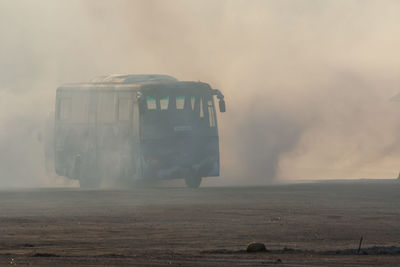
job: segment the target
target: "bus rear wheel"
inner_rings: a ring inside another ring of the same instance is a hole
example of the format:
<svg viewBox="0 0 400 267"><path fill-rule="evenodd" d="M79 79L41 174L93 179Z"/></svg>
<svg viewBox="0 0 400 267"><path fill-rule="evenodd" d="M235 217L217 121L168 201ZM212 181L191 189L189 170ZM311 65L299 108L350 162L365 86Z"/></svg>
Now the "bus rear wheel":
<svg viewBox="0 0 400 267"><path fill-rule="evenodd" d="M202 177L194 176L189 176L191 177L187 177L185 178L185 182L187 186L187 187L192 188L198 188L200 186L202 179Z"/></svg>

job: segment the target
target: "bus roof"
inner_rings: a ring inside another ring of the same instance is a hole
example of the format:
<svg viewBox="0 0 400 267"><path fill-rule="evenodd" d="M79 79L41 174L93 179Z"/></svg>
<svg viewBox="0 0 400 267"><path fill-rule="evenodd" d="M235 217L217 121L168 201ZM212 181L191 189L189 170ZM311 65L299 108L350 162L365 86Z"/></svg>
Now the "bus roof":
<svg viewBox="0 0 400 267"><path fill-rule="evenodd" d="M58 89L63 90L86 90L90 89L91 90L95 89L100 90L135 90L148 89L152 87L152 85L162 85L162 87L166 88L170 86L174 86L183 87L187 86L192 87L200 87L211 91L211 88L208 84L200 82L186 82L180 81L173 77L168 75L152 74L130 75L113 74L115 75L110 75L102 76L95 78L88 82L84 83L80 83L66 84L59 87Z"/></svg>
<svg viewBox="0 0 400 267"><path fill-rule="evenodd" d="M171 82L175 82L179 81L177 79L173 77L168 75L152 74L147 74L133 75L131 74L127 75L116 74L112 75L109 75L97 77L91 80L90 82L93 83L116 83L127 84L150 83Z"/></svg>

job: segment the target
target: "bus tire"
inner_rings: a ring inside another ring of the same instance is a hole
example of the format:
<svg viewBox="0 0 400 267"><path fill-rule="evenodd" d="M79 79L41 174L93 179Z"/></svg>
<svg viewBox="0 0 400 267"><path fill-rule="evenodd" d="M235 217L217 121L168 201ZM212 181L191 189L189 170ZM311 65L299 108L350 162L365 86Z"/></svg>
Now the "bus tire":
<svg viewBox="0 0 400 267"><path fill-rule="evenodd" d="M185 180L186 186L189 188L198 188L200 186L202 179L202 177L194 176L189 176L191 177L186 177Z"/></svg>

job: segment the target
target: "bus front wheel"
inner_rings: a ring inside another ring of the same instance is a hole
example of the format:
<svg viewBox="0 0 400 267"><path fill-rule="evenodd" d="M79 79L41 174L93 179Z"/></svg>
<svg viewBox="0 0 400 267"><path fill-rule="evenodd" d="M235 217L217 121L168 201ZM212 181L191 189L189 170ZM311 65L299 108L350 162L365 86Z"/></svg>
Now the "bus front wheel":
<svg viewBox="0 0 400 267"><path fill-rule="evenodd" d="M198 188L200 186L202 179L202 177L194 176L190 176L192 177L187 177L185 178L185 182L187 186L187 187L192 188Z"/></svg>

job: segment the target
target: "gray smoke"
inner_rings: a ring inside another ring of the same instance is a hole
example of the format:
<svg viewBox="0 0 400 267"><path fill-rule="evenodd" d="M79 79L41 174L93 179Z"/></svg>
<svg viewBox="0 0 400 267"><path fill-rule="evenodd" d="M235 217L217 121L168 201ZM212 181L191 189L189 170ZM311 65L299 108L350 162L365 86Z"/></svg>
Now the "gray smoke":
<svg viewBox="0 0 400 267"><path fill-rule="evenodd" d="M226 96L228 112L219 116L222 168L222 178L208 184L259 184L285 178L291 179L371 177L394 176L398 170L400 151L397 135L400 123L398 107L388 99L400 89L398 48L400 44L399 23L400 3L396 1L316 1L312 0L294 1L143 1L95 0L81 1L21 0L17 1L0 1L0 112L0 180L3 186L21 185L50 186L70 183L63 178L43 175L42 145L38 139L45 119L53 109L56 87L62 83L85 81L95 76L113 73L163 73L172 75L181 80L202 80L223 91Z"/></svg>

